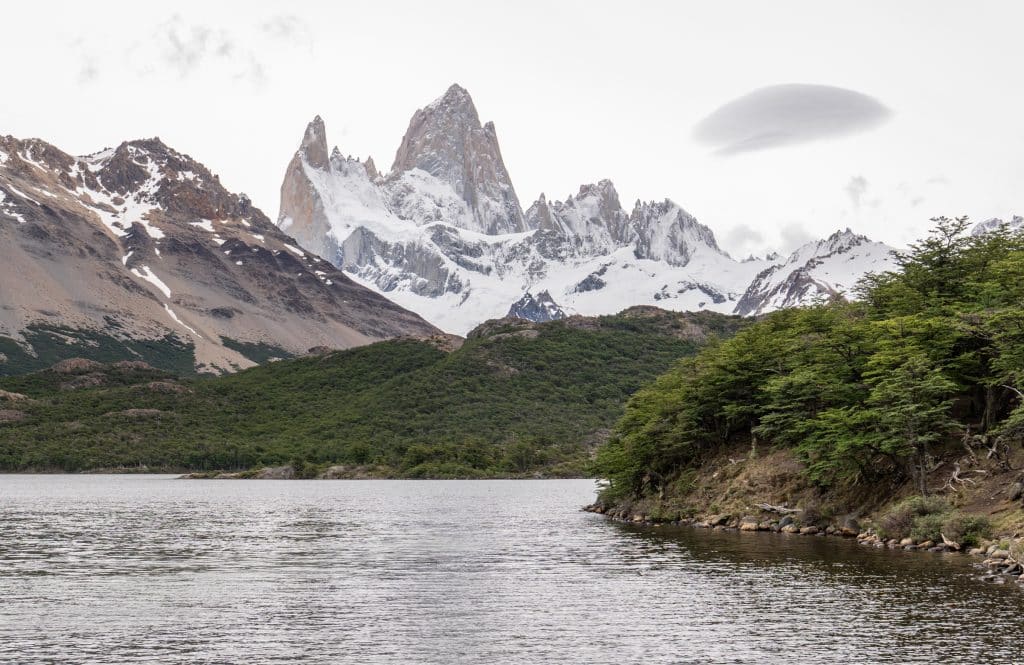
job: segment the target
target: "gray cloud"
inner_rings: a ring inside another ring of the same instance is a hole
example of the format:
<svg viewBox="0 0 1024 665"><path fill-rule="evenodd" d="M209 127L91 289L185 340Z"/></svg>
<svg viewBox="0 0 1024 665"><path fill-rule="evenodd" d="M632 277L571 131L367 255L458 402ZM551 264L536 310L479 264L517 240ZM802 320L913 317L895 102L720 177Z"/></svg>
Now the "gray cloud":
<svg viewBox="0 0 1024 665"><path fill-rule="evenodd" d="M181 15L176 14L154 26L144 39L133 41L118 51L106 51L97 44L76 43L79 53L78 83L85 85L91 84L102 76L119 75L125 66L137 77L147 78L167 70L184 80L215 68L217 74L238 83L246 83L258 88L266 87L270 77L266 52L268 44L276 41L282 48L293 48L304 43L312 49L311 34L302 19L287 15L277 16L266 22L226 27L207 26L184 19Z"/></svg>
<svg viewBox="0 0 1024 665"><path fill-rule="evenodd" d="M792 222L783 226L780 230L782 245L786 252L791 251L808 242L817 239L815 235L809 231L804 225L798 222Z"/></svg>
<svg viewBox="0 0 1024 665"><path fill-rule="evenodd" d="M312 43L311 31L305 21L295 15L287 14L279 14L261 24L260 28L263 33L272 38L310 47Z"/></svg>
<svg viewBox="0 0 1024 665"><path fill-rule="evenodd" d="M715 110L696 125L693 134L695 139L716 149L718 154L729 155L793 145L822 139L853 135L879 126L891 117L892 112L874 98L852 90L824 85L796 84L784 84L760 88L729 102Z"/></svg>
<svg viewBox="0 0 1024 665"><path fill-rule="evenodd" d="M228 34L221 30L216 31L205 26L193 24L185 24L180 17L176 15L158 27L155 37L160 45L161 56L165 63L176 69L182 77L187 76L212 57L219 58L230 58L236 47Z"/></svg>
<svg viewBox="0 0 1024 665"><path fill-rule="evenodd" d="M81 84L89 83L97 79L100 73L99 69L94 59L90 58L86 58L83 62L79 70L78 79Z"/></svg>
<svg viewBox="0 0 1024 665"><path fill-rule="evenodd" d="M741 223L729 230L724 239L726 246L732 248L736 253L746 254L752 251L757 251L763 246L765 238L761 232L754 228L746 224Z"/></svg>
<svg viewBox="0 0 1024 665"><path fill-rule="evenodd" d="M868 181L862 176L853 176L844 189L852 204L855 210L859 210L861 207L862 200L868 189Z"/></svg>

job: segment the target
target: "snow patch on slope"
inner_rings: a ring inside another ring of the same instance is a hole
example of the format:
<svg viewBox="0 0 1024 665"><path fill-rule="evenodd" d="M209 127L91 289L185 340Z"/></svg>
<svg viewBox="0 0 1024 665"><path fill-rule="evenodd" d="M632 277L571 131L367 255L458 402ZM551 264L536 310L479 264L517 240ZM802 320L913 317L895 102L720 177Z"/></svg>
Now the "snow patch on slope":
<svg viewBox="0 0 1024 665"><path fill-rule="evenodd" d="M171 298L171 289L144 264L136 268L132 268L131 272L135 275L155 286L163 294L165 298ZM125 256L125 264L127 258Z"/></svg>

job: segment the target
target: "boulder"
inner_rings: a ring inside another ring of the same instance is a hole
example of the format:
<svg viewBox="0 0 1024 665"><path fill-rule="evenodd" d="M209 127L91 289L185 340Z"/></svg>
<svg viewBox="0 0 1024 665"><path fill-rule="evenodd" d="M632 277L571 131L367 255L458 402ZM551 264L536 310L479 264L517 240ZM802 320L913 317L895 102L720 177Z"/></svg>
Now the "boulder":
<svg viewBox="0 0 1024 665"><path fill-rule="evenodd" d="M295 471L293 467L289 465L288 466L268 467L261 469L252 477L256 479L291 479L295 477Z"/></svg>
<svg viewBox="0 0 1024 665"><path fill-rule="evenodd" d="M156 369L144 361L134 360L123 360L114 363L112 367L121 371L151 371Z"/></svg>
<svg viewBox="0 0 1024 665"><path fill-rule="evenodd" d="M802 535L814 535L819 533L819 527L811 525L813 526L806 526L800 529L799 532Z"/></svg>
<svg viewBox="0 0 1024 665"><path fill-rule="evenodd" d="M0 423L11 423L23 421L28 417L28 414L22 411L6 409L0 409Z"/></svg>
<svg viewBox="0 0 1024 665"><path fill-rule="evenodd" d="M188 394L193 391L187 387L171 381L154 381L144 385L145 388L153 392L169 394Z"/></svg>
<svg viewBox="0 0 1024 665"><path fill-rule="evenodd" d="M101 372L90 372L92 373L80 374L74 376L69 380L60 384L59 388L63 391L71 391L75 390L102 386L106 384L106 376Z"/></svg>
<svg viewBox="0 0 1024 665"><path fill-rule="evenodd" d="M61 374L76 374L92 372L102 369L103 365L95 361L83 358L70 358L58 362L50 367L51 371Z"/></svg>
<svg viewBox="0 0 1024 665"><path fill-rule="evenodd" d="M782 527L781 530L784 533L799 533L801 528L796 525L791 523Z"/></svg>

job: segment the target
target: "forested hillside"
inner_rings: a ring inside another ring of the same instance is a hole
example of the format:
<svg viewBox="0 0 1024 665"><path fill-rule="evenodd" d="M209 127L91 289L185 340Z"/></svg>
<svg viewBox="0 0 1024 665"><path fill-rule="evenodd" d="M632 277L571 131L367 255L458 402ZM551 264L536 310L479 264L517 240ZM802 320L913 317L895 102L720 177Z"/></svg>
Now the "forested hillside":
<svg viewBox="0 0 1024 665"><path fill-rule="evenodd" d="M65 362L41 373L0 379L0 449L0 468L7 470L79 470L105 468L232 470L291 464L300 475L316 475L332 465L358 466L360 474L441 477L525 475L540 472L550 475L582 475L584 463L621 413L628 396L710 339L731 334L745 323L741 318L714 314L679 314L642 306L611 317L575 318L542 324L502 319L481 326L456 350L429 340L393 340L359 348L273 362L225 377L181 379L138 363L104 365L84 360Z"/></svg>
<svg viewBox="0 0 1024 665"><path fill-rule="evenodd" d="M869 276L859 285L859 302L837 300L808 308L779 311L677 365L631 399L608 444L600 449L594 471L610 481L601 500L610 505L654 496L662 508L672 505L684 512L703 502L706 511L714 491L705 487L700 498L695 493L710 460L723 458L721 476L739 476L743 465L767 456L795 461L789 493L766 480L763 496L775 491L779 499L815 496L833 511L865 512L897 496L943 494L951 503L966 505L977 498L975 489L984 486L991 502L1020 498L1016 486L1024 425L1024 236L1004 229L978 236L967 235L967 220L940 218L930 236L898 256L899 271ZM722 504L736 498L737 491L714 496Z"/></svg>

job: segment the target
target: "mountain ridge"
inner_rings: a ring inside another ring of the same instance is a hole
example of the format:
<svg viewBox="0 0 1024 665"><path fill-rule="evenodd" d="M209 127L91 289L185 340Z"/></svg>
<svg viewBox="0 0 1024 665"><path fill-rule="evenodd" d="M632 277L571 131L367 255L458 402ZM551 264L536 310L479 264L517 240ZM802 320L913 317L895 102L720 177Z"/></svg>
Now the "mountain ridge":
<svg viewBox="0 0 1024 665"><path fill-rule="evenodd" d="M753 314L847 293L864 272L892 269L889 246L867 240L848 242L841 252L824 241L806 245L787 256L737 261L719 247L713 231L672 200L638 201L627 211L610 179L580 186L579 191L559 202L542 194L522 212L491 125L482 125L469 93L455 84L439 98L414 114L388 174L382 176L359 160L339 157L322 166L306 158L302 145L294 155L283 180L278 225L342 269L360 283L385 295L449 332L463 334L482 320L502 316L529 295L547 291L555 307L569 314L600 315L635 305L655 305L679 310ZM481 210L509 214L481 218Z"/></svg>
<svg viewBox="0 0 1024 665"><path fill-rule="evenodd" d="M240 350L248 345L273 347L282 355L293 355L317 345L347 347L401 334L435 334L433 326L355 283L329 263L295 246L295 240L278 229L244 194L229 193L203 164L153 138L131 141L77 158L42 140L0 137L0 330L6 357L17 355L22 366L64 344L68 354L88 356L101 338L108 354L145 359L151 344L168 342L193 355L196 368L207 371L229 371L255 363Z"/></svg>

